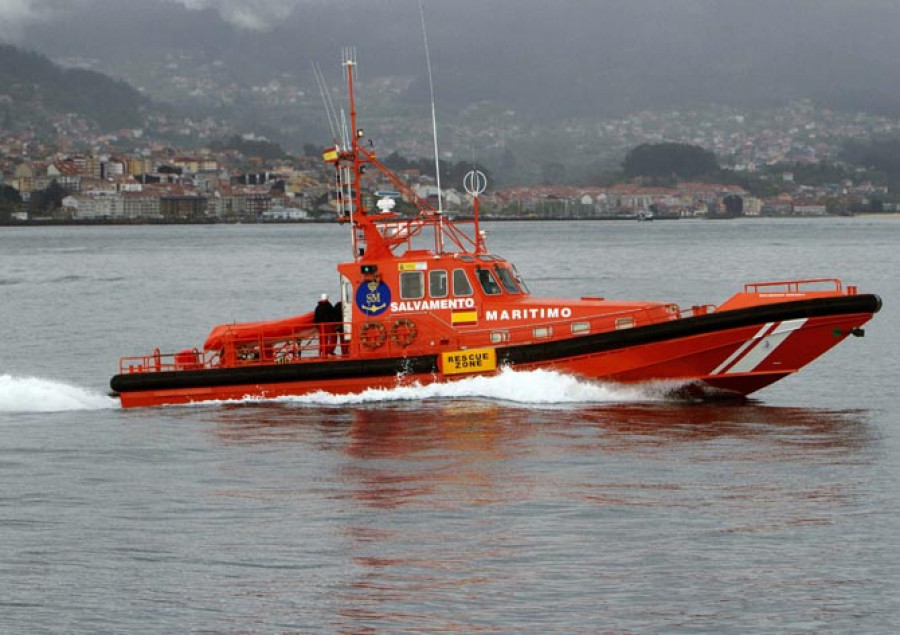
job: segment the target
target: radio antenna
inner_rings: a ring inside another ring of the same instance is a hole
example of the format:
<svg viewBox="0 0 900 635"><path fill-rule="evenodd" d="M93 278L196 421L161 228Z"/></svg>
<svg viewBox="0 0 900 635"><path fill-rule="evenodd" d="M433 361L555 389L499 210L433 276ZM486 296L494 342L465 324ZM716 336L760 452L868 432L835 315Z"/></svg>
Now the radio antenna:
<svg viewBox="0 0 900 635"><path fill-rule="evenodd" d="M436 115L435 98L431 64L428 43L423 0L419 0L419 4L425 52L430 93L431 103L431 110L433 133L434 155L436 175L436 181L438 200L438 213L442 215L442 197L439 160Z"/></svg>
<svg viewBox="0 0 900 635"><path fill-rule="evenodd" d="M338 129L338 119L333 101L328 87L320 67L317 62L313 62L313 71L325 108L326 114L334 142L339 142Z"/></svg>

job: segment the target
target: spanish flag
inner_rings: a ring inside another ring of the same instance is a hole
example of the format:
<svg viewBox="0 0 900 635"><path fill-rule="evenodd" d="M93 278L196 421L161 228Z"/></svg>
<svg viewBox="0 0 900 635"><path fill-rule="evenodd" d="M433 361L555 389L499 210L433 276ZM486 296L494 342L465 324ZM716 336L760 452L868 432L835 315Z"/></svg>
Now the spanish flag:
<svg viewBox="0 0 900 635"><path fill-rule="evenodd" d="M453 311L451 317L451 324L455 326L458 325L472 325L477 324L477 310L470 310L468 311Z"/></svg>
<svg viewBox="0 0 900 635"><path fill-rule="evenodd" d="M323 155L323 160L326 162L336 163L339 158L339 153L336 147L332 147L324 150Z"/></svg>

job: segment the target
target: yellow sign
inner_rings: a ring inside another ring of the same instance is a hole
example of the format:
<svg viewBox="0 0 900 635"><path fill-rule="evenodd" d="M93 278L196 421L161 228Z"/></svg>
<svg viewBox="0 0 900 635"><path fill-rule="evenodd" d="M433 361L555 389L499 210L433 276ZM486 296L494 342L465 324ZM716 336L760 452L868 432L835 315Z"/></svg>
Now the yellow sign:
<svg viewBox="0 0 900 635"><path fill-rule="evenodd" d="M399 271L408 271L427 270L427 262L404 262L402 263L398 263L398 267Z"/></svg>
<svg viewBox="0 0 900 635"><path fill-rule="evenodd" d="M496 369L496 353L494 349L471 349L469 350L457 351L442 353L442 372L445 374L453 374L474 373L491 371Z"/></svg>

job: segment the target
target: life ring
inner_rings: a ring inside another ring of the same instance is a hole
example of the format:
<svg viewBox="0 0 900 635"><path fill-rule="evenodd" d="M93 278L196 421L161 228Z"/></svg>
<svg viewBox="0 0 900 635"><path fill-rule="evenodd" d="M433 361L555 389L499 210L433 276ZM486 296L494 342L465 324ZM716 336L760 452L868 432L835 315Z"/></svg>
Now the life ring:
<svg viewBox="0 0 900 635"><path fill-rule="evenodd" d="M386 340L387 336L385 327L380 322L368 322L361 327L360 340L363 346L373 350L382 346Z"/></svg>
<svg viewBox="0 0 900 635"><path fill-rule="evenodd" d="M391 328L391 339L394 344L404 348L410 345L415 339L417 335L417 328L414 322L408 319L399 319L394 322Z"/></svg>
<svg viewBox="0 0 900 635"><path fill-rule="evenodd" d="M296 340L291 340L289 343L284 345L278 353L275 360L275 364L285 364L293 362L300 359L301 355L300 348Z"/></svg>

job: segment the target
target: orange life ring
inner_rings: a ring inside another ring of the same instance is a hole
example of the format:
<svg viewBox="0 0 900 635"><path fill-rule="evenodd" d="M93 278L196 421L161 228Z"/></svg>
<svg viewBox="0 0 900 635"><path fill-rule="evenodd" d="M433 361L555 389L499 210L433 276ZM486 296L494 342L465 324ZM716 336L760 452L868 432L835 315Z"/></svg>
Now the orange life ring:
<svg viewBox="0 0 900 635"><path fill-rule="evenodd" d="M394 344L404 348L410 345L415 339L417 335L417 328L414 322L408 319L399 319L394 322L391 328L391 339Z"/></svg>
<svg viewBox="0 0 900 635"><path fill-rule="evenodd" d="M386 340L387 335L385 327L380 322L367 322L361 327L360 339L361 343L367 348L373 350L382 346Z"/></svg>

